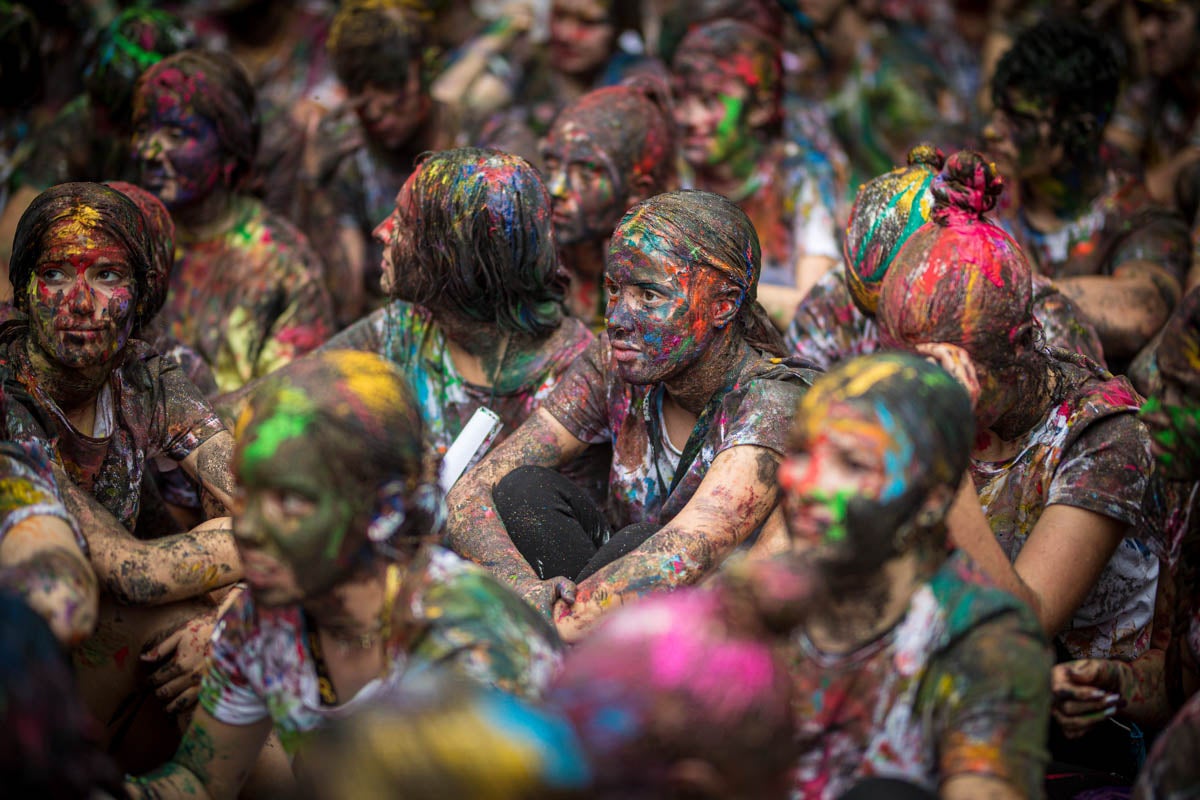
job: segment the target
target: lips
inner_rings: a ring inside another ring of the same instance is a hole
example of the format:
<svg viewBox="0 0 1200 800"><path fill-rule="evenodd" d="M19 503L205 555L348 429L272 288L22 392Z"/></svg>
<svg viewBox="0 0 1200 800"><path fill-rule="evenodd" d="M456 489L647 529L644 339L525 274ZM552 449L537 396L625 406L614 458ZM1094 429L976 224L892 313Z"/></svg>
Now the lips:
<svg viewBox="0 0 1200 800"><path fill-rule="evenodd" d="M610 345L614 359L619 362L627 362L635 360L641 355L641 350L635 346L626 342L610 342Z"/></svg>

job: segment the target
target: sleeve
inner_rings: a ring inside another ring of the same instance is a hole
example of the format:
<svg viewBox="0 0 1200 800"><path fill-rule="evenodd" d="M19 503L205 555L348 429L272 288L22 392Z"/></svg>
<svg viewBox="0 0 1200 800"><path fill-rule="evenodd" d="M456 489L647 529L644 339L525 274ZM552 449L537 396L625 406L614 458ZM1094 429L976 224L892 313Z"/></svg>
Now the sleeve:
<svg viewBox="0 0 1200 800"><path fill-rule="evenodd" d="M1184 287L1191 262L1191 240L1187 224L1177 213L1157 207L1130 209L1125 216L1132 219L1128 232L1116 243L1109 259L1110 271L1125 263L1135 261L1146 261L1161 267L1177 281L1180 288ZM1167 295L1174 296L1174 292L1166 291Z"/></svg>
<svg viewBox="0 0 1200 800"><path fill-rule="evenodd" d="M182 461L211 437L226 429L214 410L198 389L187 377L177 362L168 357L156 356L150 360L157 366L157 385L158 393L155 426L157 433L154 442L159 452L176 461Z"/></svg>
<svg viewBox="0 0 1200 800"><path fill-rule="evenodd" d="M202 708L220 722L241 726L253 724L269 716L269 710L264 698L252 687L247 675L246 666L255 657L248 645L254 636L254 608L248 592L243 593L222 616L214 630L208 668L202 681L199 699Z"/></svg>
<svg viewBox="0 0 1200 800"><path fill-rule="evenodd" d="M785 342L791 353L823 370L827 370L842 360L870 351L864 349L868 325L866 317L857 310L845 285L843 266L839 264L820 278L799 305L795 315L785 334Z"/></svg>
<svg viewBox="0 0 1200 800"><path fill-rule="evenodd" d="M763 378L750 381L744 394L733 411L725 416L730 420L714 453L714 457L722 451L737 446L747 445L767 448L781 455L785 455L792 419L797 407L807 388L805 384L798 381Z"/></svg>
<svg viewBox="0 0 1200 800"><path fill-rule="evenodd" d="M1076 437L1067 443L1054 475L1047 490L1046 505L1061 504L1085 509L1136 527L1142 520L1141 507L1152 465L1149 436L1145 428L1132 411L1123 411L1102 418L1090 424Z"/></svg>
<svg viewBox="0 0 1200 800"><path fill-rule="evenodd" d="M82 551L86 554L89 549L75 521L63 504L50 464L49 457L42 443L35 439L24 442L0 442L0 543L15 525L34 516L48 516L60 518L70 526Z"/></svg>
<svg viewBox="0 0 1200 800"><path fill-rule="evenodd" d="M937 709L934 718L938 727L938 774L943 781L953 776L971 774L998 778L1019 789L1025 798L1043 797L1042 781L1049 758L1045 743L1051 703L1050 675L1053 661L1030 616L1010 611L981 623L943 652L931 667L921 690Z"/></svg>
<svg viewBox="0 0 1200 800"><path fill-rule="evenodd" d="M610 361L607 335L603 335L590 344L584 352L568 369L542 406L561 423L570 433L581 441L593 444L611 442L613 438L607 395L609 378L606 366Z"/></svg>

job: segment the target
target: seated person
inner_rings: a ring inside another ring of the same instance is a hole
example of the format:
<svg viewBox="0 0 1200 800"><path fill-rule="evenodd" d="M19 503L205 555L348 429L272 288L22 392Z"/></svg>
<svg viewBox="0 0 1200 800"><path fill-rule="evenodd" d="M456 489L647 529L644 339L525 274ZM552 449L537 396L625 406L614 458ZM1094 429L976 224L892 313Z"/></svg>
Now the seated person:
<svg viewBox="0 0 1200 800"><path fill-rule="evenodd" d="M322 350L348 349L375 353L393 362L408 377L420 405L428 445L443 455L481 406L495 412L503 424L499 437L510 435L532 414L594 338L581 321L564 316L562 277L553 245L551 200L536 170L521 158L498 152L464 148L427 154L396 197L392 213L376 227L375 236L383 248L383 286L393 301L329 340ZM253 390L253 384L221 401L224 412L232 419ZM594 470L581 463L577 478L595 483Z"/></svg>
<svg viewBox="0 0 1200 800"><path fill-rule="evenodd" d="M570 721L594 777L586 797L602 800L625 798L719 798L766 800L788 798L796 752L791 680L770 640L742 621L719 593L690 588L648 599L609 615L585 640L570 650L547 696L547 706Z"/></svg>
<svg viewBox="0 0 1200 800"><path fill-rule="evenodd" d="M672 67L675 90L675 118L680 130L680 150L687 169L682 177L684 186L720 193L737 203L753 222L759 234L763 255L760 295L769 313L783 328L812 282L835 263L839 255L833 214L820 193L816 179L794 149L780 135L781 48L778 40L745 23L720 19L691 30L677 49Z"/></svg>
<svg viewBox="0 0 1200 800"><path fill-rule="evenodd" d="M564 109L558 116L542 144L541 152L553 205L554 232L560 255L572 283L566 299L572 314L596 330L603 330L604 305L603 274L608 239L627 208L653 195L675 188L675 147L673 122L664 104L666 100L646 82L593 90Z"/></svg>
<svg viewBox="0 0 1200 800"><path fill-rule="evenodd" d="M1018 202L1010 228L1036 269L1052 279L1097 329L1108 363L1121 372L1163 325L1180 296L1191 258L1187 226L1179 215L1153 204L1141 182L1107 168L1100 154L1104 128L1115 102L1120 77L1116 57L1103 36L1077 21L1050 20L1022 32L999 62L992 80L993 114L985 135L1000 172L1014 180Z"/></svg>
<svg viewBox="0 0 1200 800"><path fill-rule="evenodd" d="M868 778L902 779L944 799L1039 797L1046 760L1045 733L1050 703L1049 680L1050 658L1038 622L1024 605L1008 593L974 583L958 556L947 557L947 516L968 462L975 430L970 399L950 375L927 361L904 354L877 354L850 360L815 381L798 408L788 453L777 474L791 552L775 557L810 572L814 586L786 651L794 684L793 703L801 751L792 796L833 800ZM880 792L877 797L911 796Z"/></svg>
<svg viewBox="0 0 1200 800"><path fill-rule="evenodd" d="M457 552L488 567L543 613L553 616L564 636L577 637L606 610L654 591L697 582L763 525L776 506L775 469L781 454L785 416L811 374L780 362L782 342L755 299L761 257L755 230L746 215L729 200L709 192L685 191L657 195L629 210L612 236L606 269L607 331L573 365L539 409L451 491L448 542ZM554 470L570 462L591 443L613 444L608 501L604 510Z"/></svg>
<svg viewBox="0 0 1200 800"><path fill-rule="evenodd" d="M200 689L201 702L172 761L126 787L134 797L184 796L199 791L211 798L234 798L272 728L293 753L323 720L369 706L411 670L426 666L455 670L474 680L518 695L537 696L547 685L558 662L561 643L550 625L489 575L431 543L441 498L436 482L436 460L425 455L419 410L402 373L383 359L367 352L331 351L298 362L293 370L264 382L239 421L235 465L241 493L233 525L250 587L223 616L214 639L211 665Z"/></svg>
<svg viewBox="0 0 1200 800"><path fill-rule="evenodd" d="M302 233L243 190L258 147L259 127L253 90L238 64L224 54L188 49L150 67L139 80L135 91L133 151L141 173L140 184L158 196L170 211L176 226L178 257L163 313L166 334L198 351L212 369L219 391L231 391L321 344L333 330L332 306L323 283L323 270Z"/></svg>
<svg viewBox="0 0 1200 800"><path fill-rule="evenodd" d="M784 337L794 355L825 370L844 359L874 352L880 348L875 318L881 281L908 237L929 220L935 199L930 189L945 161L942 152L924 143L910 150L907 166L890 171L860 186L843 242L844 260L823 275L800 303ZM1104 352L1094 328L1080 317L1079 311L1046 276L1034 275L1033 312L1041 326L1046 343L1088 356L1102 365ZM998 197L989 197L986 202L993 205Z"/></svg>

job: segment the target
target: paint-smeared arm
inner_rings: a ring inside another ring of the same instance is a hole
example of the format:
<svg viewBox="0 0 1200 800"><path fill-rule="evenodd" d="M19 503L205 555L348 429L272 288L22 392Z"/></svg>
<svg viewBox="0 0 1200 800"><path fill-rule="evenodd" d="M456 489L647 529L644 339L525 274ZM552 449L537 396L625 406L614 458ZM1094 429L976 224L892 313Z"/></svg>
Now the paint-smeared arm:
<svg viewBox="0 0 1200 800"><path fill-rule="evenodd" d="M179 798L220 800L237 796L271 730L272 724L269 718L249 725L237 726L220 722L202 708L198 707L175 755L170 762L145 776L128 779L126 789L132 798Z"/></svg>
<svg viewBox="0 0 1200 800"><path fill-rule="evenodd" d="M1096 329L1102 343L1106 357L1113 359L1131 358L1152 339L1168 318L1181 293L1180 282L1161 266L1147 261L1135 261L1122 264L1116 268L1111 276L1093 275L1062 278L1055 281L1064 294L1076 303Z"/></svg>
<svg viewBox="0 0 1200 800"><path fill-rule="evenodd" d="M211 520L190 531L147 541L138 540L106 509L59 471L58 478L66 507L76 520L87 541L91 563L101 587L119 602L128 605L156 605L194 597L240 580L242 569L228 517Z"/></svg>
<svg viewBox="0 0 1200 800"><path fill-rule="evenodd" d="M232 461L234 446L233 436L227 431L221 431L211 437L189 454L181 463L181 467L192 477L199 482L204 490L205 511L208 517L227 515L233 506L235 486L232 470Z"/></svg>
<svg viewBox="0 0 1200 800"><path fill-rule="evenodd" d="M582 453L587 445L575 437L546 409L539 409L485 459L459 481L448 496L448 545L461 555L487 568L523 596L540 585L540 579L514 545L496 511L492 494L497 483L515 468L525 466L561 467Z"/></svg>
<svg viewBox="0 0 1200 800"><path fill-rule="evenodd" d="M29 517L13 525L0 541L0 585L20 594L33 609L45 618L58 640L68 646L73 646L90 636L96 624L99 594L96 575L79 545L75 533L67 522L59 517L39 515Z"/></svg>
<svg viewBox="0 0 1200 800"><path fill-rule="evenodd" d="M604 612L649 593L695 583L708 574L769 517L778 502L776 475L781 455L765 447L742 444L719 453L692 498L671 521L634 550L580 582L573 605L561 600L555 607L555 621L564 640L577 640Z"/></svg>

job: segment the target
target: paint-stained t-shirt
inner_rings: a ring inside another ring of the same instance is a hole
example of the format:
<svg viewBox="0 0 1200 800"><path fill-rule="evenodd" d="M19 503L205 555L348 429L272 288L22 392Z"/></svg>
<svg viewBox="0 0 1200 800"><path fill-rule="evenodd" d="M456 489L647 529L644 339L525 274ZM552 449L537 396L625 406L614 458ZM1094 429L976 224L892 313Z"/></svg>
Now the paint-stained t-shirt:
<svg viewBox="0 0 1200 800"><path fill-rule="evenodd" d="M36 516L56 517L69 524L82 551L87 554L88 548L75 521L63 504L50 464L49 455L44 444L38 440L33 439L20 442L0 440L0 543L12 528L23 521Z"/></svg>
<svg viewBox="0 0 1200 800"><path fill-rule="evenodd" d="M27 401L35 405L24 415L10 414L10 433L16 440L40 439L48 443L50 454L77 486L97 500L129 530L134 531L140 509L142 477L148 459L163 457L180 463L211 437L226 429L213 410L174 360L158 355L148 344L136 339L128 340L121 365L113 370L98 399L94 436L87 436L76 430L49 396L41 389L26 353L25 337L19 336L0 345L0 366L8 367L27 393Z"/></svg>
<svg viewBox="0 0 1200 800"><path fill-rule="evenodd" d="M1159 567L1158 558L1149 546L1142 505L1152 467L1149 434L1135 415L1142 402L1123 377L1102 378L1082 367L1059 360L1060 384L1048 412L1021 440L1018 454L1006 462L970 461L970 471L992 531L1011 561L1015 560L1048 505L1060 504L1084 509L1128 525L1134 531L1120 542L1097 582L1058 639L1072 658L1113 658L1132 661L1148 647Z"/></svg>
<svg viewBox="0 0 1200 800"><path fill-rule="evenodd" d="M225 233L204 241L190 242L180 238L166 303L160 316L168 336L195 349L212 369L219 392L229 392L318 347L334 330L331 301L323 283L322 267L303 235L281 217L266 209L258 200L245 196L234 199L235 221Z"/></svg>
<svg viewBox="0 0 1200 800"><path fill-rule="evenodd" d="M612 443L613 450L606 515L614 530L639 522L666 524L684 508L700 485L716 457L729 448L745 445L767 448L783 456L793 414L815 373L764 357L748 361L714 415L699 452L671 492L675 469L667 446L656 455L650 426L661 432L660 409L651 409L658 385L633 385L621 380L605 333L575 362L543 406L576 438L587 443Z"/></svg>
<svg viewBox="0 0 1200 800"><path fill-rule="evenodd" d="M819 279L799 306L785 334L785 341L792 354L824 370L828 370L842 361L879 350L878 328L874 319L862 314L854 303L845 280L844 265L840 262ZM1032 311L1041 326L1046 343L1089 357L1103 365L1103 349L1096 331L1074 304L1046 277L1034 274Z"/></svg>
<svg viewBox="0 0 1200 800"><path fill-rule="evenodd" d="M794 706L801 750L792 797L807 800L833 800L866 777L900 777L935 792L942 781L957 775L976 775L1002 779L1026 797L1041 798L1043 773L1049 757L1044 745L1050 705L1050 655L1037 622L1023 605L1009 594L977 585L960 573L959 559L953 558L914 593L904 617L887 633L851 654L822 653L802 632L795 633L785 652L795 683Z"/></svg>
<svg viewBox="0 0 1200 800"><path fill-rule="evenodd" d="M353 697L338 706L322 706L317 671L301 611L295 606L274 608L255 606L251 591L245 591L221 619L214 630L210 666L201 686L200 705L218 721L233 725L248 725L270 717L285 747L293 753L303 737L326 719L365 707L409 673L424 668L448 668L482 684L527 698L537 698L545 690L561 659L562 645L555 630L544 618L480 568L441 548L429 547L405 576L399 601L409 624L395 625L393 638L387 643L390 664L387 674L367 684Z"/></svg>
<svg viewBox="0 0 1200 800"><path fill-rule="evenodd" d="M322 350L349 349L375 353L395 363L406 374L421 408L430 444L442 456L479 407L486 406L496 413L504 424L497 441L508 436L539 407L570 366L595 338L581 321L566 317L557 331L553 333L532 357L512 354L508 375L504 376L495 390L466 382L453 364L445 335L427 310L403 301L393 301L329 340Z"/></svg>

